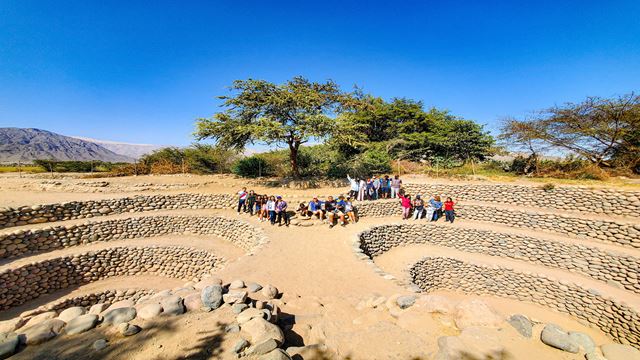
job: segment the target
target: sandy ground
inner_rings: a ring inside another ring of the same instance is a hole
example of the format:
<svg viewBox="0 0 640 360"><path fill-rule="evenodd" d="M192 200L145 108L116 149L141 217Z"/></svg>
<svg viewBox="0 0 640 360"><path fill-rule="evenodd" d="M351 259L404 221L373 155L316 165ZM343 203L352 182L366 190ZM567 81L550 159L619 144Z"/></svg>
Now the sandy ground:
<svg viewBox="0 0 640 360"><path fill-rule="evenodd" d="M415 306L397 316L393 316L383 307L373 308L361 306L370 298L410 293L407 289L378 275L369 264L358 259L352 250L352 242L357 233L375 225L401 222L396 218L365 218L356 224L330 229L326 225L309 227L277 227L225 210L179 211L116 215L91 219L97 221L120 217L158 215L167 213L185 215L198 214L234 216L263 228L269 240L266 246L251 256L244 256L241 250L221 239L183 235L116 241L54 251L0 263L0 270L41 259L119 245L132 246L177 244L215 251L227 259L225 266L215 274L226 281L241 279L276 285L283 293L282 311L294 315L290 343L299 345L324 342L342 358L365 359L387 359L432 358L437 349L437 337L459 333L450 317L420 311L420 306ZM234 358L229 352L239 335L226 333L221 329L234 319L227 309L210 313L191 313L153 323L141 323L145 331L131 339L117 339L101 330L74 337L63 336L43 345L31 347L14 358L19 359L187 359ZM582 331L591 335L598 345L611 342L603 333L571 317L533 304L495 297L481 297L505 317L515 313L522 313L541 323L552 322L574 331ZM78 295L102 289L133 288L175 288L185 281L150 276L146 277L114 278L54 293L21 307L0 314L3 319L61 297ZM584 355L567 353L544 346L534 332L533 339L524 339L506 324L490 331L507 349L509 359L582 359ZM26 188L19 190L20 179L11 178L9 182L0 183L0 206L13 206L94 198L114 198L116 194L110 193L45 192ZM400 278L409 263L429 254L444 254L487 263L494 262L494 258L421 245L395 249L375 259L377 265ZM158 177L119 178L115 181L122 184L153 183L207 184L190 187L185 191L212 193L232 193L247 182L229 177ZM631 304L638 304L639 297L575 274L506 259L498 259L501 263L527 270L568 277L624 298ZM554 241L583 242L553 234L539 234L521 229L512 229L484 223L458 221L455 225L538 236ZM317 194L334 194L347 190L326 188L307 190L282 189L247 185L260 192L279 193L285 196L305 198ZM86 352L87 344L102 336L107 336L113 343L104 353ZM478 297L447 291L437 291L453 302ZM590 241L590 245L639 255L637 251ZM147 191L132 191L117 194L119 196L153 192ZM163 190L165 194L186 190ZM535 331L539 334L542 326L537 324Z"/></svg>

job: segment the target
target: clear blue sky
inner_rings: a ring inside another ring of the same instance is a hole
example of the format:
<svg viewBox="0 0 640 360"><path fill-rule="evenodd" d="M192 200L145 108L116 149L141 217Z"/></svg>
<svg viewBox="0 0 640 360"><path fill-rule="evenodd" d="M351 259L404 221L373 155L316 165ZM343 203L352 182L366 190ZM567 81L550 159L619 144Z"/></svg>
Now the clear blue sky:
<svg viewBox="0 0 640 360"><path fill-rule="evenodd" d="M447 108L455 114L485 124L494 131L499 118L509 115L517 116L558 103L581 100L588 95L609 96L640 90L640 1L518 1L290 1L52 1L0 0L0 126L35 127L65 134L131 142L189 145L195 117L209 116L218 110L216 99L234 79L257 78L280 82L299 74L314 80L334 79L346 90L357 84L366 91L385 98L406 97L422 100L426 105Z"/></svg>

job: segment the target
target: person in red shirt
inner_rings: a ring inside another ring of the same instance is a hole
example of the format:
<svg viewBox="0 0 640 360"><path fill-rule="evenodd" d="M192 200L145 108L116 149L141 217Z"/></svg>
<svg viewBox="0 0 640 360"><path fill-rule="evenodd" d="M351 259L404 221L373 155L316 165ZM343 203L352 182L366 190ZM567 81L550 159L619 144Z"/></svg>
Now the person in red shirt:
<svg viewBox="0 0 640 360"><path fill-rule="evenodd" d="M454 207L455 203L453 201L451 197L447 197L446 201L444 203L445 218L446 220L444 221L449 221L452 223L454 222L455 214Z"/></svg>
<svg viewBox="0 0 640 360"><path fill-rule="evenodd" d="M401 200L402 212L402 219L404 220L409 219L410 215L410 211L412 206L411 196L407 195L406 194L406 197L404 193L399 193L398 196L399 196Z"/></svg>

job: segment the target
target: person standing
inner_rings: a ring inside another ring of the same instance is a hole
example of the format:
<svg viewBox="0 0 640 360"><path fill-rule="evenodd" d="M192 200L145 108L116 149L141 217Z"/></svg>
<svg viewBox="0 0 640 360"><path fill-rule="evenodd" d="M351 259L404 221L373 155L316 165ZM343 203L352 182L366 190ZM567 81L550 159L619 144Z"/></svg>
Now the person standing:
<svg viewBox="0 0 640 360"><path fill-rule="evenodd" d="M388 175L386 175L380 180L381 182L381 197L385 199L389 198L390 186L390 180Z"/></svg>
<svg viewBox="0 0 640 360"><path fill-rule="evenodd" d="M402 212L402 219L405 220L409 219L410 215L411 205L412 207L411 197L408 195L405 196L404 194L398 194L401 200Z"/></svg>
<svg viewBox="0 0 640 360"><path fill-rule="evenodd" d="M349 176L349 174L347 174L347 178L350 183L350 196L355 197L358 195L359 189L359 183L358 179L354 179Z"/></svg>
<svg viewBox="0 0 640 360"><path fill-rule="evenodd" d="M455 216L454 206L455 204L451 197L447 197L446 201L444 203L445 221L448 221L452 223L454 222Z"/></svg>
<svg viewBox="0 0 640 360"><path fill-rule="evenodd" d="M248 196L248 194L246 190L246 187L243 187L241 191L238 192L239 199L238 203L237 212L239 216L241 209L246 212L246 200Z"/></svg>
<svg viewBox="0 0 640 360"><path fill-rule="evenodd" d="M399 177L399 175L395 175L394 179L391 180L391 186L390 184L391 192L391 198L395 198L399 195L400 189L402 185L402 181Z"/></svg>
<svg viewBox="0 0 640 360"><path fill-rule="evenodd" d="M282 197L277 195L276 209L278 226L282 226L282 220L284 219L285 226L289 227L289 216L287 210L288 205L286 201L282 199Z"/></svg>
<svg viewBox="0 0 640 360"><path fill-rule="evenodd" d="M247 197L246 204L246 208L245 212L249 212L251 217L252 215L253 217L254 210L254 206L256 202L256 195L253 190L250 190Z"/></svg>
<svg viewBox="0 0 640 360"><path fill-rule="evenodd" d="M364 179L360 179L359 184L359 190L357 196L357 200L360 201L364 201L365 197L366 189L366 183Z"/></svg>
<svg viewBox="0 0 640 360"><path fill-rule="evenodd" d="M373 200L376 200L380 197L380 193L381 183L380 179L374 176L373 184L374 190L373 196Z"/></svg>
<svg viewBox="0 0 640 360"><path fill-rule="evenodd" d="M269 220L272 226L275 224L276 216L276 200L274 196L270 196L268 201L267 202L267 209L269 217Z"/></svg>

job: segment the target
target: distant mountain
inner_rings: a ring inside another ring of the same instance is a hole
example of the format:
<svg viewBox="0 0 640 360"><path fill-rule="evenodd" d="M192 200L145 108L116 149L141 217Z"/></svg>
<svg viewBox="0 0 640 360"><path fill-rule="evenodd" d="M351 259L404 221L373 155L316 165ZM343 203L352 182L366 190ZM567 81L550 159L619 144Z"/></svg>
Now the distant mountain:
<svg viewBox="0 0 640 360"><path fill-rule="evenodd" d="M136 159L138 159L145 155L161 148L166 147L161 145L143 144L136 144L102 140L95 139L82 137L78 137L74 136L74 138L97 144L102 146L107 149L112 151L118 154L124 155Z"/></svg>
<svg viewBox="0 0 640 360"><path fill-rule="evenodd" d="M133 162L134 158L118 154L98 144L58 134L43 130L30 128L0 128L0 162L6 163L15 162L29 162L39 159L50 159L63 161L74 160L84 161L91 160L96 160L108 162Z"/></svg>

